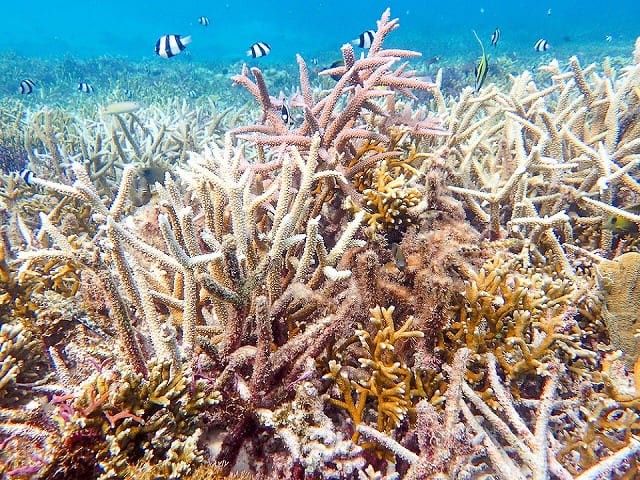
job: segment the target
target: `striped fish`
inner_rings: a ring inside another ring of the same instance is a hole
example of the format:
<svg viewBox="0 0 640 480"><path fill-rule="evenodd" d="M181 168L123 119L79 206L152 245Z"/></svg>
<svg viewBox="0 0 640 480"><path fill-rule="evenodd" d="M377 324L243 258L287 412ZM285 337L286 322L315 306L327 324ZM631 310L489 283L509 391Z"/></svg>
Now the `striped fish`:
<svg viewBox="0 0 640 480"><path fill-rule="evenodd" d="M84 82L79 82L76 89L84 93L93 93L94 91L94 87L88 83Z"/></svg>
<svg viewBox="0 0 640 480"><path fill-rule="evenodd" d="M250 48L247 52L247 56L252 56L250 57L257 58L262 57L268 55L271 50L271 48L267 43L263 42L255 42Z"/></svg>
<svg viewBox="0 0 640 480"><path fill-rule="evenodd" d="M27 95L32 93L36 87L35 83L31 80L29 79L25 79L20 82L19 90L20 94Z"/></svg>
<svg viewBox="0 0 640 480"><path fill-rule="evenodd" d="M155 50L156 54L164 58L170 58L181 53L192 40L191 36L181 37L181 35L173 34L169 34L161 37L156 41Z"/></svg>
<svg viewBox="0 0 640 480"><path fill-rule="evenodd" d="M34 176L33 172L27 168L23 168L19 173L20 178L22 179L27 186L32 186L32 182L31 182Z"/></svg>
<svg viewBox="0 0 640 480"><path fill-rule="evenodd" d="M198 23L203 26L209 26L210 24L209 18L205 16L200 16L198 19Z"/></svg>
<svg viewBox="0 0 640 480"><path fill-rule="evenodd" d="M359 37L351 42L354 45L360 48L366 49L370 48L373 42L375 33L373 30L367 30L359 35Z"/></svg>
<svg viewBox="0 0 640 480"><path fill-rule="evenodd" d="M496 27L496 28L493 33L491 39L491 45L496 46L500 38L500 32L499 28Z"/></svg>
<svg viewBox="0 0 640 480"><path fill-rule="evenodd" d="M544 39L539 39L534 45L534 49L538 52L542 52L548 50L549 46L548 42Z"/></svg>
<svg viewBox="0 0 640 480"><path fill-rule="evenodd" d="M283 100L281 110L281 117L285 125L289 126L289 125L293 123L293 121L291 117L288 105L286 100Z"/></svg>
<svg viewBox="0 0 640 480"><path fill-rule="evenodd" d="M482 43L480 39L475 31L473 31L474 34L481 47L482 51L482 56L478 65L474 68L475 82L475 92L477 93L480 89L486 78L487 73L488 69L488 58L486 54Z"/></svg>

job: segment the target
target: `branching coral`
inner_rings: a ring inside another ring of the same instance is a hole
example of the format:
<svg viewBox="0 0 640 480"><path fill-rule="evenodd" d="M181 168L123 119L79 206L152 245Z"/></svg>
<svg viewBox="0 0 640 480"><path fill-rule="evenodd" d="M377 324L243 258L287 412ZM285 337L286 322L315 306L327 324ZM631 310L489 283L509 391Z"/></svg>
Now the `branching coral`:
<svg viewBox="0 0 640 480"><path fill-rule="evenodd" d="M469 348L475 353L494 352L509 378L515 378L521 375L534 373L553 356L559 356L579 370L576 360L593 361L596 355L581 345L581 329L575 320L576 306L580 298L580 292L571 281L544 264L536 267L536 262L524 251L510 259L495 258L484 266L479 273L472 273L465 290L457 317L446 331L441 346L445 352L464 347Z"/></svg>
<svg viewBox="0 0 640 480"><path fill-rule="evenodd" d="M361 448L348 439L344 439L340 432L335 432L333 424L323 411L323 403L312 383L304 381L295 386L296 396L292 403L284 405L274 412L262 409L257 411L258 416L263 417L261 421L266 426L274 428L278 437L284 442L290 454L293 465L286 461L273 467L283 476L301 466L304 470L304 474L309 476L320 472L324 478L340 479L350 476L358 469L364 466L365 461L361 454Z"/></svg>
<svg viewBox="0 0 640 480"><path fill-rule="evenodd" d="M342 399L332 398L332 403L347 410L355 426L365 422L369 403L373 402L376 407L376 422L379 430L389 432L400 426L414 404L414 396L424 395L420 384L414 390L415 382L421 382L409 366L400 361L395 351L401 347L401 343L413 338L420 338L424 336L424 332L412 330L413 317L409 317L397 330L393 318L394 307L384 308L377 306L371 310L371 333L364 329L356 330L356 338L337 345L338 350L332 354L338 360L330 360L328 366L329 371L323 378L332 382L336 387ZM358 436L355 432L352 439L357 440Z"/></svg>
<svg viewBox="0 0 640 480"><path fill-rule="evenodd" d="M46 367L46 362L43 357L43 344L21 323L3 323L0 328L0 406L5 407L17 407L20 401L28 400L28 386L35 385L42 383Z"/></svg>
<svg viewBox="0 0 640 480"><path fill-rule="evenodd" d="M399 24L384 12L367 55L357 59L351 45L342 46L343 65L321 72L339 78L327 91L317 89L303 59L298 57L300 93L288 95L293 125L281 120L282 97L273 98L270 71L244 67L233 79L259 103L260 121L221 135L222 120L238 121L215 109L172 99L128 115L86 108L75 115L57 110L17 113L33 175L28 186L15 173L1 176L3 250L0 259L0 311L3 315L0 389L13 404L0 411L0 440L9 476L38 474L45 478L180 478L228 475L234 468L269 477L314 478L472 478L487 474L502 478L592 478L604 472L626 477L636 473L638 362L633 377L603 352L620 347L635 362L634 316L617 306L636 302L634 261L627 239L604 222L608 215L639 225L640 217L629 210L638 198L638 64L627 67L619 76L608 63L602 74L572 58L566 73L553 61L535 79L528 71L512 79L507 91L492 85L476 93L465 88L456 99L443 96L441 73L432 84L408 69L414 51L382 48L386 38ZM58 382L44 374L44 344ZM31 441L37 450L23 456Z"/></svg>
<svg viewBox="0 0 640 480"><path fill-rule="evenodd" d="M212 390L206 380L193 378L189 369L173 370L169 362L151 362L148 366L149 376L145 378L124 364L98 372L78 386L76 394L60 397L58 415L61 419L63 435L68 438L85 435L88 441L76 448L91 448L101 472L100 478L124 478L131 473L132 465L140 464L134 470L139 474L144 472L169 479L181 478L203 461L203 453L196 444L201 433L201 420L203 411L220 401L220 393ZM66 448L62 447L43 473L44 478L59 478L69 467Z"/></svg>
<svg viewBox="0 0 640 480"><path fill-rule="evenodd" d="M486 357L488 382L492 386L489 392L499 404L494 410L464 379L464 371L471 352L464 348L457 352L450 371L450 389L447 394L444 418L438 426L433 417L432 408L426 404L420 406L422 418L418 431L420 455L409 450L389 436L367 426L358 426L360 432L394 453L395 457L411 465L406 478L455 478L486 473L486 469L499 478L536 479L554 478L569 479L575 478L556 458L559 448L557 439L566 426L559 422L566 419L557 410L566 412L574 408L581 398L559 400L557 396L563 369L558 363L546 364L547 379L539 399L514 400L498 375L496 358L489 353ZM577 476L579 480L590 480L626 467L625 462L640 451L640 441L633 438L628 445Z"/></svg>

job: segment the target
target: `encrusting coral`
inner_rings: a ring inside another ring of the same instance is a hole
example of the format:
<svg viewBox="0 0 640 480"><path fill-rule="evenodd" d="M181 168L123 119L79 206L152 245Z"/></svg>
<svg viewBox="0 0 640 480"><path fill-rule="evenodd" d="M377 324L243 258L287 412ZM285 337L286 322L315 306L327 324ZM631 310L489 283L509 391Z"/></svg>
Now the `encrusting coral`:
<svg viewBox="0 0 640 480"><path fill-rule="evenodd" d="M2 202L0 399L0 472L10 478L233 478L233 471L247 478L414 478L593 479L605 474L621 479L637 476L639 380L635 318L626 304L636 305L635 254L629 234L606 224L609 215L640 226L631 208L640 193L638 178L638 61L617 73L608 62L601 73L571 57L567 70L554 60L533 77L528 71L509 79L510 86L463 89L457 97L444 97L441 72L429 83L408 67L418 52L382 47L387 36L399 25L387 10L380 18L369 53L357 59L351 44L341 48L344 65L326 70L316 80L298 55L299 91L289 95L293 125L281 119L282 97L271 97L268 75L254 66L233 77L259 104L259 109L222 110L170 100L128 115L86 109L76 115L49 109L16 113L32 175L28 186L16 173L0 173Z"/></svg>

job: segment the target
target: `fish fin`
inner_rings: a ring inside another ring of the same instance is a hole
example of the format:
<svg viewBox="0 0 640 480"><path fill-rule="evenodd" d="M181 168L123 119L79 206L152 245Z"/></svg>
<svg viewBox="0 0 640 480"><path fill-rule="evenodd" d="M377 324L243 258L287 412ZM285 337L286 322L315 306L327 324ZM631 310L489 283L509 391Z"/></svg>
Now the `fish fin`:
<svg viewBox="0 0 640 480"><path fill-rule="evenodd" d="M479 37L475 31L476 30L472 30L473 33L481 47L483 55L485 54L485 52L483 44Z"/></svg>
<svg viewBox="0 0 640 480"><path fill-rule="evenodd" d="M183 45L186 45L192 42L192 38L191 35L187 35L189 36L181 37L180 40Z"/></svg>

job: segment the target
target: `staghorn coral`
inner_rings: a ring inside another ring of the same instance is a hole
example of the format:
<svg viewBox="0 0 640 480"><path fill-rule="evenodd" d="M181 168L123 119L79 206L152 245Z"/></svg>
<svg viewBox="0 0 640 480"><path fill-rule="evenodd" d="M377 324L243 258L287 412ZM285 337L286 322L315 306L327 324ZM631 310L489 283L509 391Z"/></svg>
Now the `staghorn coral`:
<svg viewBox="0 0 640 480"><path fill-rule="evenodd" d="M305 227L308 238L297 262L297 274L281 275L293 264L283 264L281 258L304 239L305 235L293 234L308 213L308 205L303 202L312 186L317 153L313 148L303 175L303 185L295 196L286 191L280 194L280 205L293 204L290 213L275 217L271 238L260 237L249 220L270 196L262 195L250 204L239 192L244 188L232 183L240 163L233 160L231 144L228 140L225 152L217 148L216 156L194 157L193 169L216 168L219 174L201 177L204 182L193 189L200 193L200 206L228 205L231 223L210 223L211 231L202 233L203 244L197 239L191 211L183 207L177 184L168 177L160 191L167 214L158 215L159 229L166 249L173 257L139 237L128 224L121 222L133 176L131 167L126 168L118 192L108 209L102 202L85 169L77 163L72 166L77 182L71 187L37 178L33 181L39 185L86 201L94 211L93 220L106 227L108 241L104 243L106 254L97 252L92 242L70 243L43 214L43 230L54 240L56 247L21 254L23 272L43 260L73 260L101 277L110 310L116 321L121 347L136 370L146 376L144 353L132 327L133 318L125 303L132 302L140 319L148 327L147 348L161 359L169 359L177 366L192 362L201 347L210 355L212 364L209 368L221 374L215 382L219 388L228 387L229 381L247 368L247 361L258 358L256 366L246 379L251 395L227 393L242 405L241 424L249 421L256 407L277 405L286 394L279 389L276 381L288 365L297 365L288 374L288 384L300 374L306 357L320 351L332 334L330 329L325 336L316 337L334 318L320 316L327 309L317 297L311 296L307 305L296 305L296 309L320 308L314 316L301 317L308 322L317 315L320 322L295 335L299 327L287 332L290 303L300 303L306 293L298 280L332 285L331 273L347 247L361 244L353 239L362 218L361 214L345 226L344 232L329 251L317 233L317 219ZM225 447L220 453L222 459L236 456L237 448ZM153 279L142 268L163 269L165 273ZM231 433L228 441L242 443L245 436ZM158 316L156 302L169 310L169 315ZM113 261L118 274L118 280L107 266L107 261ZM313 253L319 256L318 265L310 269ZM298 153L292 151L298 166L305 165ZM205 313L205 300L218 308ZM271 345L275 339L281 347L272 354ZM116 280L124 286L124 292L116 291ZM255 336L250 330L255 323L257 327ZM238 158L243 152L239 148L234 155ZM209 330L214 332L213 339L208 337ZM227 335L215 335L225 329ZM224 422L238 421L229 417ZM207 317L208 325L200 324ZM176 326L179 334L171 333ZM218 244L216 233L223 242Z"/></svg>
<svg viewBox="0 0 640 480"><path fill-rule="evenodd" d="M490 86L473 95L469 89L445 99L440 74L432 84L417 77L404 62L416 52L384 49L381 44L398 23L385 11L367 56L357 60L350 45L341 49L345 65L323 73L342 76L327 92L313 86L304 61L298 58L300 93L290 95L294 125L280 122L281 99L271 97L273 71L244 68L235 78L260 104L260 123L238 127L223 137L220 128L255 115L250 109L231 118L213 107L174 99L160 102L133 115L107 116L86 105L73 114L55 110L28 112L21 121L35 178L32 188L19 183L16 174L2 177L6 251L1 259L3 313L29 320L22 323L45 343L60 386L45 376L39 385L12 384L21 396L31 391L38 397L26 411L1 411L3 458L12 476L44 473L51 477L137 474L143 478L227 474L234 467L267 476L457 478L487 475L531 478L634 474L637 396L629 375L620 374L601 353L610 349L602 318L614 310L599 307L594 266L576 244L611 258L626 248L621 234L602 227L606 214L639 223L628 207L637 202L637 64L617 73L611 63L583 68L573 57L565 69L552 62L535 76L526 72L512 78L507 89ZM163 405L162 392L167 385L179 390L181 399L205 391L219 403L194 407L186 420L180 404ZM389 309L367 315L374 305L395 305L396 326ZM362 225L369 223L385 235L366 236ZM223 461L191 472L186 462L205 463ZM168 425L158 439L151 430L162 420ZM61 417L60 430L50 424L52 409ZM34 456L24 455L31 441L37 449ZM68 61L69 70L82 71L82 65ZM52 408L42 397L55 392ZM358 450L351 436L370 449Z"/></svg>
<svg viewBox="0 0 640 480"><path fill-rule="evenodd" d="M364 58L356 59L352 45L346 44L341 48L345 66L324 70L321 75L341 75L335 87L319 97L311 90L307 65L302 57L297 56L301 94L297 106L303 109L305 119L299 127L290 129L284 123L279 113L282 102L270 96L262 72L256 67L249 72L245 65L242 74L232 77L235 83L246 88L261 105L262 114L261 123L233 129L234 134L263 148L293 145L303 151L308 150L314 135L320 135L319 158L327 168L335 169L349 179L371 167L374 158L361 155L372 141L386 149L387 156L395 156L402 151L395 151L396 138L404 133L416 139L446 136L449 132L440 126L439 119L432 117L417 119L395 114L393 99L396 93L416 100L412 91L431 91L434 85L416 77L414 71L406 70L406 63L392 69L401 59L418 57L420 53L407 50L381 48L386 36L398 27L398 19L391 19L388 8L377 23L374 43ZM398 190L401 177L391 182L384 172L380 172L368 197L360 194L349 182L337 181L334 185L348 195L355 209L370 210L372 226L376 230L381 215L383 228L389 228L395 211L401 211L417 203L419 197L413 189L398 194L404 199L396 201L391 190ZM388 124L365 120L365 113L381 118L394 117ZM372 202L377 208L367 209L368 201ZM377 100L385 98L388 108ZM275 158L274 163L279 164L281 159Z"/></svg>

